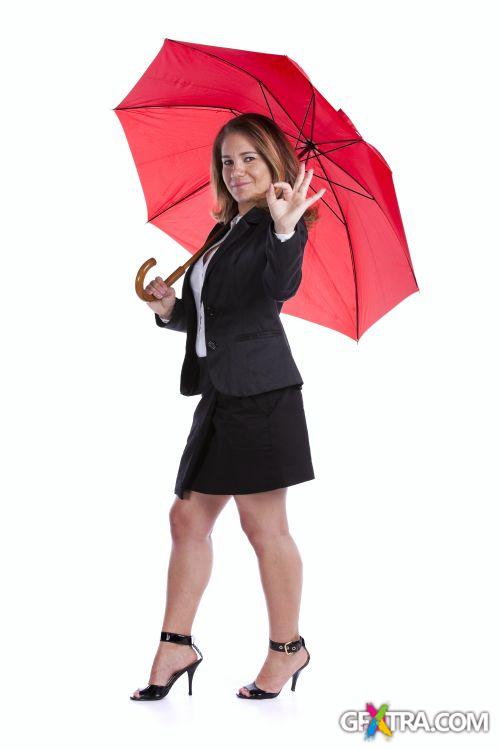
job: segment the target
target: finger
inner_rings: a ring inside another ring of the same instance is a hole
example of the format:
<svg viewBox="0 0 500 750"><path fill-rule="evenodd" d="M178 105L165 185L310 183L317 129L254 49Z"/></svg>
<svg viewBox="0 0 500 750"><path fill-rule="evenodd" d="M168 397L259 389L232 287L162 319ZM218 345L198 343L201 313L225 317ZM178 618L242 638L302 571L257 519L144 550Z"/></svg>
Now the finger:
<svg viewBox="0 0 500 750"><path fill-rule="evenodd" d="M318 191L315 195L308 199L305 203L307 208L315 202L321 199L326 191L326 188L322 188L322 189Z"/></svg>
<svg viewBox="0 0 500 750"><path fill-rule="evenodd" d="M159 290L163 291L167 291L170 288L161 277L157 277L150 283Z"/></svg>
<svg viewBox="0 0 500 750"><path fill-rule="evenodd" d="M270 183L270 184L266 192L266 196L268 203L269 206L273 206L279 201L276 197L274 188L273 183Z"/></svg>
<svg viewBox="0 0 500 750"><path fill-rule="evenodd" d="M296 178L294 185L294 190L298 189L298 188L302 181L304 176L305 168L305 164L306 163L302 162L300 164L299 171Z"/></svg>
<svg viewBox="0 0 500 750"><path fill-rule="evenodd" d="M151 282L152 293L158 298L161 299L165 294L165 292L159 287L159 283L156 279Z"/></svg>
<svg viewBox="0 0 500 750"><path fill-rule="evenodd" d="M305 176L299 188L298 187L298 192L303 193L301 194L306 194L313 176L314 170L311 168Z"/></svg>
<svg viewBox="0 0 500 750"><path fill-rule="evenodd" d="M302 169L297 178L296 185L294 188L298 192L303 185L306 180L311 179L313 170L310 168L306 174L305 168L305 164L302 162Z"/></svg>
<svg viewBox="0 0 500 750"><path fill-rule="evenodd" d="M157 282L157 288L165 294L168 294L170 287L165 283L163 279Z"/></svg>
<svg viewBox="0 0 500 750"><path fill-rule="evenodd" d="M159 289L158 290L166 292L169 288L161 276L159 276L154 279L155 286Z"/></svg>
<svg viewBox="0 0 500 750"><path fill-rule="evenodd" d="M277 190L281 189L282 193L280 195L280 199L286 201L284 202L289 202L293 196L293 191L291 187L288 183L274 183Z"/></svg>

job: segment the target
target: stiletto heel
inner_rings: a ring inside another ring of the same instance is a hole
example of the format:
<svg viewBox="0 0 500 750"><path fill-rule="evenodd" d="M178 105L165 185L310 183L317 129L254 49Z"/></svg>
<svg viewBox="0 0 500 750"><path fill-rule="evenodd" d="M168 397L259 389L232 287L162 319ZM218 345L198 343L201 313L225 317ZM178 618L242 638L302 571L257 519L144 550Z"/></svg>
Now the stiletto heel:
<svg viewBox="0 0 500 750"><path fill-rule="evenodd" d="M188 687L189 695L192 695L192 686L193 676L195 672L201 661L202 660L199 660L187 668L188 680Z"/></svg>
<svg viewBox="0 0 500 750"><path fill-rule="evenodd" d="M186 672L188 676L188 689L189 695L192 695L192 682L194 673L203 659L201 652L194 643L194 638L190 635L185 635L169 632L161 631L160 641L166 641L183 645L192 646L200 656L198 660L175 672L171 675L165 685L158 685L150 684L145 688L139 691L139 697L134 696L130 696L131 700L143 701L160 700L166 696L177 679Z"/></svg>
<svg viewBox="0 0 500 750"><path fill-rule="evenodd" d="M292 681L291 690L295 692L295 688L298 678L298 677L302 669L309 663L310 659L310 657L309 657L305 664L294 673L292 677Z"/></svg>
<svg viewBox="0 0 500 750"><path fill-rule="evenodd" d="M280 651L289 655L298 652L303 646L305 649L305 640L299 635L298 641L293 641L282 643L269 640L269 647L273 650ZM240 692L236 693L237 697L247 699L268 699L277 697L281 691L275 692L265 691L258 687L254 681L248 685L244 686L251 695L245 695ZM292 681L291 690L295 692L295 688L299 674L309 663L310 659L309 651L306 649L308 656L307 660L304 665L294 672L292 676Z"/></svg>

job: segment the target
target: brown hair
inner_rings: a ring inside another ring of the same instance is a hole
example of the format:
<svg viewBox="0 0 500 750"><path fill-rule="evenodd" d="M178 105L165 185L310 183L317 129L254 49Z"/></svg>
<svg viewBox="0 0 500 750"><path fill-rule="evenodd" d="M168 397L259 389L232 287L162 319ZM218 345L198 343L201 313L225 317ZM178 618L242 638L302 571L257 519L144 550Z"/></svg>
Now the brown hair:
<svg viewBox="0 0 500 750"><path fill-rule="evenodd" d="M222 176L222 143L226 135L235 132L241 133L253 142L256 150L265 161L271 173L271 182L286 181L293 187L300 168L300 163L293 148L285 134L273 120L264 115L257 113L245 113L230 120L220 129L213 143L211 164L210 168L211 184L217 207L211 211L211 216L217 221L225 224L232 219L237 212L237 202L227 189ZM304 213L302 217L308 228L319 218L317 205L313 204ZM256 205L269 211L265 195ZM278 198L283 194L279 188Z"/></svg>

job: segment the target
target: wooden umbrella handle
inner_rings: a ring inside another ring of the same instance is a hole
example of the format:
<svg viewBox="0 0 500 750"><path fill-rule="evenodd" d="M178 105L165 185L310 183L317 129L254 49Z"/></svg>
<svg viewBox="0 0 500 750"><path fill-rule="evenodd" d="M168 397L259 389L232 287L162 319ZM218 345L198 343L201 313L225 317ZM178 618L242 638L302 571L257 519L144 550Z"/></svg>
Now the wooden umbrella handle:
<svg viewBox="0 0 500 750"><path fill-rule="evenodd" d="M222 225L221 227L217 227L215 232L211 232L203 246L181 266L178 268L163 281L167 286L171 286L176 281L184 274L191 264L195 263L208 248L217 242L215 238L219 233L219 228L221 237L227 230L227 225ZM151 258L142 264L136 276L135 285L135 289L137 294L141 300L150 302L159 300L153 295L146 293L144 289L144 285L145 277L149 270L156 265L156 258Z"/></svg>
<svg viewBox="0 0 500 750"><path fill-rule="evenodd" d="M135 288L137 295L144 301L156 301L159 299L152 294L148 294L144 289L144 283L145 277L149 270L156 265L156 258L151 258L144 263L143 263L136 275ZM171 286L176 281L183 275L189 266L194 260L194 256L184 265L179 267L163 281L167 286Z"/></svg>

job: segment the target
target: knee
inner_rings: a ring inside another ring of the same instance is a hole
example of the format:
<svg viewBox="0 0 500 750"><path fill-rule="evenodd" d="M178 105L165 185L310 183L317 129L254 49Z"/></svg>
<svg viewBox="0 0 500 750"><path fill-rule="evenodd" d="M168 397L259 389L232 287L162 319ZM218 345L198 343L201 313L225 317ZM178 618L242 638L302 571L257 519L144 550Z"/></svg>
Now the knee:
<svg viewBox="0 0 500 750"><path fill-rule="evenodd" d="M171 509L169 515L170 529L172 540L176 542L189 540L194 541L202 541L210 538L212 530L212 525L202 518L195 517L191 509L186 502L184 505L177 503Z"/></svg>
<svg viewBox="0 0 500 750"><path fill-rule="evenodd" d="M242 521L241 526L249 541L257 554L274 548L290 536L288 526L286 522L271 527L262 525L258 523Z"/></svg>

